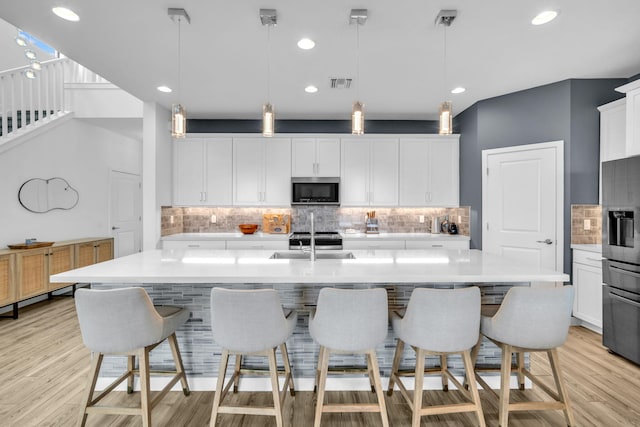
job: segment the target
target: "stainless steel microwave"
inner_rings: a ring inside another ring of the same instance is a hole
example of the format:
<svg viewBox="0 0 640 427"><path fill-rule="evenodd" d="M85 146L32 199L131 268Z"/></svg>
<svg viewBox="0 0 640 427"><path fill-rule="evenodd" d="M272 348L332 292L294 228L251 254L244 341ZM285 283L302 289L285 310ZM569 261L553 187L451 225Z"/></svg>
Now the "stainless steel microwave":
<svg viewBox="0 0 640 427"><path fill-rule="evenodd" d="M296 177L292 179L292 198L291 205L340 205L340 178L312 177L304 178Z"/></svg>

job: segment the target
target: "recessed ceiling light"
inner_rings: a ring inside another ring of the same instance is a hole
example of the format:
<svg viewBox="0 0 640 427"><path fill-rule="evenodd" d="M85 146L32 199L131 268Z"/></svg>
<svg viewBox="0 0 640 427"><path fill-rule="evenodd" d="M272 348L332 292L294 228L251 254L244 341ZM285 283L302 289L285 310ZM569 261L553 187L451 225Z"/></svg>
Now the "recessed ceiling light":
<svg viewBox="0 0 640 427"><path fill-rule="evenodd" d="M25 69L23 72L23 74L26 78L31 79L35 79L36 77L37 76L35 71L31 69Z"/></svg>
<svg viewBox="0 0 640 427"><path fill-rule="evenodd" d="M531 23L534 25L542 25L547 23L551 21L557 17L558 13L557 11L550 10L548 11L544 11L540 13L532 19Z"/></svg>
<svg viewBox="0 0 640 427"><path fill-rule="evenodd" d="M318 92L318 88L316 86L310 85L306 87L305 88L305 92L310 93L314 93Z"/></svg>
<svg viewBox="0 0 640 427"><path fill-rule="evenodd" d="M80 19L78 15L76 13L69 9L64 7L56 7L52 8L53 13L57 15L59 17L68 21L76 22Z"/></svg>
<svg viewBox="0 0 640 427"><path fill-rule="evenodd" d="M22 35L20 34L15 37L15 41L17 45L23 47L27 46L27 41L25 37Z"/></svg>
<svg viewBox="0 0 640 427"><path fill-rule="evenodd" d="M164 93L168 93L172 92L172 89L170 87L162 85L157 87L157 90Z"/></svg>
<svg viewBox="0 0 640 427"><path fill-rule="evenodd" d="M30 60L35 60L37 57L36 53L32 50L28 49L27 48L24 52L25 57L29 59Z"/></svg>
<svg viewBox="0 0 640 427"><path fill-rule="evenodd" d="M30 65L33 70L37 70L38 71L42 69L42 66L40 62L36 60L33 60Z"/></svg>
<svg viewBox="0 0 640 427"><path fill-rule="evenodd" d="M457 87L451 90L452 95L453 94L458 94L462 93L466 91L466 88L462 87Z"/></svg>
<svg viewBox="0 0 640 427"><path fill-rule="evenodd" d="M300 49L307 50L313 49L315 47L315 43L313 40L306 38L302 38L304 39L299 40L297 44L297 45Z"/></svg>

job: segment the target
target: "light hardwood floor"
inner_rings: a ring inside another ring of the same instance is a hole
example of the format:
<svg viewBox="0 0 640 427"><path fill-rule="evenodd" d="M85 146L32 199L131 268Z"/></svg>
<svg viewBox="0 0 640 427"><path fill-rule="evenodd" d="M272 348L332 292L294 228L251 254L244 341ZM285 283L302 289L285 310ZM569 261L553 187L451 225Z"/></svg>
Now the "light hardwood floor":
<svg viewBox="0 0 640 427"><path fill-rule="evenodd" d="M89 366L89 353L82 343L72 298L59 298L21 309L19 320L0 319L0 423L2 427L53 426L71 426L75 424ZM578 426L640 426L640 367L610 353L601 344L601 336L581 327L572 327L568 341L560 350L561 360ZM187 398L180 392L171 392L153 411L153 426L208 426L214 392L194 392ZM313 425L315 398L312 392L298 392L294 398L285 399L286 425L297 427ZM564 426L561 411L539 413L515 413L510 416L510 427ZM323 426L381 426L378 414L323 415ZM391 426L410 426L410 411L397 392L387 399ZM422 426L474 426L476 422L471 414L422 417ZM221 415L218 426L270 426L276 423L267 417ZM90 415L87 426L141 426L140 417ZM328 397L334 402L374 402L372 392L333 392ZM497 404L486 392L480 391L487 426L497 426ZM424 397L425 403L456 402L460 397L457 392L428 391ZM239 402L270 403L271 393L241 392L231 398ZM545 358L533 355L532 371L544 376L551 383L550 370ZM539 394L536 388L522 392L513 390L513 400L523 400ZM110 399L114 403L138 398L139 393L129 396L120 391Z"/></svg>

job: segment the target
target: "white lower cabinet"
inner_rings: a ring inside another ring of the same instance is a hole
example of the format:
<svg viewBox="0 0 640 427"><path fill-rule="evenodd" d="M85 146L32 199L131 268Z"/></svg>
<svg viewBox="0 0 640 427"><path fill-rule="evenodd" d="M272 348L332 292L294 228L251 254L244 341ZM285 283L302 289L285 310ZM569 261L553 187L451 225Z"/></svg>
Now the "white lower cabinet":
<svg viewBox="0 0 640 427"><path fill-rule="evenodd" d="M469 249L469 240L442 241L415 240L414 240L406 240L406 249Z"/></svg>
<svg viewBox="0 0 640 427"><path fill-rule="evenodd" d="M288 250L289 246L288 240L284 240L280 241L227 241L227 246L225 247L229 250Z"/></svg>
<svg viewBox="0 0 640 427"><path fill-rule="evenodd" d="M602 328L602 291L603 287L602 278L601 256L597 253L575 249L573 249L573 282L575 294L574 299L573 316L590 324L598 328Z"/></svg>
<svg viewBox="0 0 640 427"><path fill-rule="evenodd" d="M405 249L405 240L351 240L351 241L343 239L343 249L348 250L356 250L379 249Z"/></svg>
<svg viewBox="0 0 640 427"><path fill-rule="evenodd" d="M206 240L184 241L168 241L164 240L162 244L163 249L220 249L224 250L226 248L226 244L224 240Z"/></svg>

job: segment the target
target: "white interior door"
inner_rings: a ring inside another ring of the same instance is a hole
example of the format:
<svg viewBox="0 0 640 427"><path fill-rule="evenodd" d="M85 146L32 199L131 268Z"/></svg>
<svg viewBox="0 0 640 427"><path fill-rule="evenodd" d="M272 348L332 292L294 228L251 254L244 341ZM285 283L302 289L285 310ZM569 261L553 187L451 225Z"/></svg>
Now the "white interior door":
<svg viewBox="0 0 640 427"><path fill-rule="evenodd" d="M114 257L120 257L141 251L141 180L139 175L131 174L112 170L111 175L110 216L110 221L112 233L114 240Z"/></svg>
<svg viewBox="0 0 640 427"><path fill-rule="evenodd" d="M521 261L538 265L558 271L562 271L563 242L563 141L511 147L502 149L483 150L483 250Z"/></svg>

